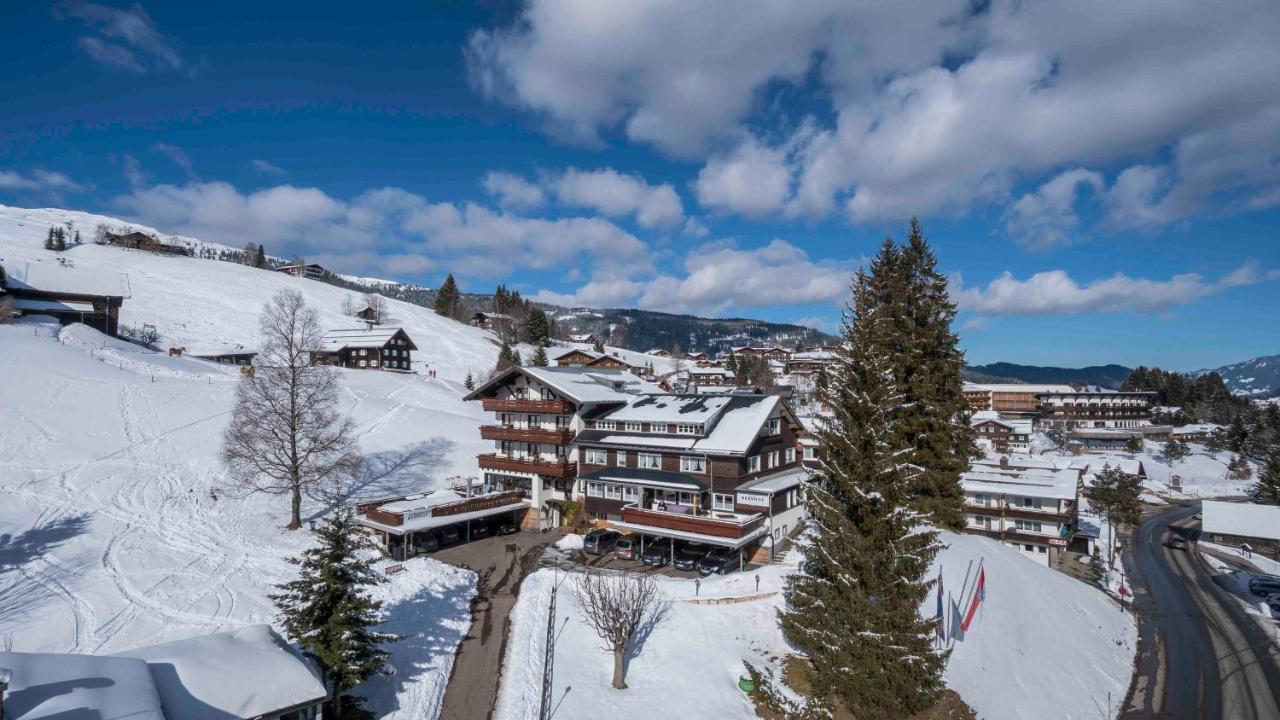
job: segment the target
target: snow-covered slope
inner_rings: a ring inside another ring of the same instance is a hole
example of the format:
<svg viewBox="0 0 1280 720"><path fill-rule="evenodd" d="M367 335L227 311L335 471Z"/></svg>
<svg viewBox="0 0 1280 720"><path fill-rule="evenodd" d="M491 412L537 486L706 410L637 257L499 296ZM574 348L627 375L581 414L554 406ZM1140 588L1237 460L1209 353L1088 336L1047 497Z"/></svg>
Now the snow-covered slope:
<svg viewBox="0 0 1280 720"><path fill-rule="evenodd" d="M1229 389L1235 394L1253 397L1263 397L1280 392L1280 355L1259 357L1209 370L1197 371L1197 375L1215 372L1221 376Z"/></svg>
<svg viewBox="0 0 1280 720"><path fill-rule="evenodd" d="M89 240L97 224L132 228L166 237L153 229L98 215L55 209L23 209L0 206L0 261L10 273L22 278L29 264L44 264L41 270L101 278L125 274L131 294L121 309L121 322L133 326L154 325L161 335L161 347L180 346L192 348L241 345L252 348L258 344L257 320L263 305L280 289L298 289L321 314L321 322L328 328L361 327L361 322L341 312L343 299L356 293L316 281L216 260L164 255L88 243L58 254L41 249L49 227L70 222ZM490 332L442 318L429 309L388 298L389 324L403 327L419 348L414 360L414 370L436 369L439 376L461 382L469 371L479 376L494 367L498 353ZM65 270L56 263L61 256L74 266ZM178 241L198 243L197 239L181 237Z"/></svg>
<svg viewBox="0 0 1280 720"><path fill-rule="evenodd" d="M1018 552L988 538L946 532L942 537L947 546L937 559L945 587L958 594L967 569L985 563L987 598L964 641L955 644L944 679L982 717L990 720L1036 718L1095 718L1107 716L1108 692L1113 714L1121 702L1130 680L1136 633L1131 617L1099 590L1021 556ZM629 662L626 691L610 688L611 660L573 602L572 579L560 585L556 616L568 616L557 640L553 697L558 706L555 717L567 720L608 717L618 720L652 718L671 708L680 717L757 718L749 698L736 687L744 662L777 668L777 660L792 652L779 630L776 613L783 603L779 592L786 574L794 570L794 555L782 565L765 567L758 572L760 599L756 599L755 572L704 579L699 590L690 579L662 578L662 590L671 605ZM535 716L540 696L548 603L556 574L542 569L528 578L515 607L495 719L516 720ZM743 600L727 604L694 604L696 591L699 599L731 597ZM933 616L935 599L931 597L920 607L922 616Z"/></svg>

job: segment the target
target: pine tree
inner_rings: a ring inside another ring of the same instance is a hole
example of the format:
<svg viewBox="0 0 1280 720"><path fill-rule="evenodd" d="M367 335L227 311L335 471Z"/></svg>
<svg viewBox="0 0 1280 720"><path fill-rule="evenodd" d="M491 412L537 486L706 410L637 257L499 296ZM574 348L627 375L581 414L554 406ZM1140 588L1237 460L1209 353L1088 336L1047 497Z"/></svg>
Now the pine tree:
<svg viewBox="0 0 1280 720"><path fill-rule="evenodd" d="M522 357L517 349L512 349L512 364L516 366L522 366L525 364Z"/></svg>
<svg viewBox="0 0 1280 720"><path fill-rule="evenodd" d="M1280 442L1273 442L1263 460L1258 479L1254 489L1254 501L1261 504L1280 505Z"/></svg>
<svg viewBox="0 0 1280 720"><path fill-rule="evenodd" d="M1204 446L1207 451L1215 455L1221 452L1226 448L1227 440L1225 433L1220 429L1213 429L1204 442Z"/></svg>
<svg viewBox="0 0 1280 720"><path fill-rule="evenodd" d="M823 400L834 412L816 433L826 453L821 469L805 486L813 536L804 547L800 570L787 578L781 623L786 639L807 653L815 698L838 697L855 717L904 717L931 706L942 686L941 674L947 656L932 649L932 621L920 619L919 608L933 584L925 577L940 545L936 532L922 525L929 518L910 506L919 471L901 458L913 448L896 428L903 414L903 394L894 377L894 358L885 350L896 344L894 321L875 294L874 281L860 270L853 287L853 299L842 324L843 337ZM887 271L882 263L872 262L872 273Z"/></svg>
<svg viewBox="0 0 1280 720"><path fill-rule="evenodd" d="M55 228L50 227L45 241L43 247L46 250L54 251L55 247Z"/></svg>
<svg viewBox="0 0 1280 720"><path fill-rule="evenodd" d="M253 263L255 268L263 269L267 269L269 265L267 259L264 246L260 245L257 248L255 257Z"/></svg>
<svg viewBox="0 0 1280 720"><path fill-rule="evenodd" d="M530 344L538 346L545 346L550 342L551 328L549 319L544 311L535 306L530 309L521 327L521 340Z"/></svg>
<svg viewBox="0 0 1280 720"><path fill-rule="evenodd" d="M460 292L453 276L450 272L437 292L435 303L435 312L440 315L451 318L456 318L458 306L461 298Z"/></svg>
<svg viewBox="0 0 1280 720"><path fill-rule="evenodd" d="M604 346L601 340L597 338L593 338L593 348L595 352L602 353L604 352Z"/></svg>
<svg viewBox="0 0 1280 720"><path fill-rule="evenodd" d="M475 382L472 374L469 370L464 381L464 387L469 391L475 390Z"/></svg>
<svg viewBox="0 0 1280 720"><path fill-rule="evenodd" d="M1134 454L1142 452L1143 448L1143 442L1140 437L1134 436L1136 437L1130 437L1126 442L1126 450Z"/></svg>
<svg viewBox="0 0 1280 720"><path fill-rule="evenodd" d="M1108 539L1108 557L1110 566L1114 567L1114 540L1121 525L1135 525L1141 521L1141 487L1138 478L1125 474L1120 468L1104 464L1103 468L1096 476L1089 493L1090 504L1104 515L1111 529L1111 535Z"/></svg>
<svg viewBox="0 0 1280 720"><path fill-rule="evenodd" d="M518 357L508 343L504 340L501 345L495 370L496 372L500 372L518 364Z"/></svg>
<svg viewBox="0 0 1280 720"><path fill-rule="evenodd" d="M549 361L545 347L538 346L530 362L532 366L547 366Z"/></svg>
<svg viewBox="0 0 1280 720"><path fill-rule="evenodd" d="M75 245L81 245L82 243L81 232L77 229L74 233L73 241Z"/></svg>
<svg viewBox="0 0 1280 720"><path fill-rule="evenodd" d="M1166 442L1162 449L1162 454L1166 460L1172 464L1178 463L1190 453L1190 449L1186 442L1173 438Z"/></svg>
<svg viewBox="0 0 1280 720"><path fill-rule="evenodd" d="M303 552L302 557L289 560L301 570L298 578L277 586L279 592L270 596L281 614L281 625L319 667L324 681L332 693L336 717L342 718L345 693L384 670L389 654L383 646L400 638L373 630L381 621L382 602L370 598L369 589L387 580L373 568L378 552L369 536L360 530L351 509L338 507L314 530L319 544Z"/></svg>
<svg viewBox="0 0 1280 720"><path fill-rule="evenodd" d="M1227 448L1234 452L1239 453L1244 451L1246 443L1248 439L1248 431L1244 423L1244 419L1242 414L1236 414L1232 419L1226 433Z"/></svg>
<svg viewBox="0 0 1280 720"><path fill-rule="evenodd" d="M57 228L54 237L54 250L58 252L63 252L67 249L66 240L66 234L64 228Z"/></svg>

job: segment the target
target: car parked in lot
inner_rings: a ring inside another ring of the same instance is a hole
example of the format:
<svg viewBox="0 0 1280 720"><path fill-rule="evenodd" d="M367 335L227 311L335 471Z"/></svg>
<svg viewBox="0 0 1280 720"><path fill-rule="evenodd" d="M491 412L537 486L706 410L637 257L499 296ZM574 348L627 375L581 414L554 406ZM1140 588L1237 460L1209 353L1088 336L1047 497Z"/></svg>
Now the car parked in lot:
<svg viewBox="0 0 1280 720"><path fill-rule="evenodd" d="M634 561L639 559L640 551L640 541L638 537L634 535L624 535L615 542L613 550L618 559L630 560Z"/></svg>
<svg viewBox="0 0 1280 720"><path fill-rule="evenodd" d="M672 548L670 539L659 539L646 545L641 555L642 564L658 567L664 566L669 562Z"/></svg>
<svg viewBox="0 0 1280 720"><path fill-rule="evenodd" d="M412 547L415 554L428 553L438 550L441 547L439 538L433 533L417 533L413 535Z"/></svg>
<svg viewBox="0 0 1280 720"><path fill-rule="evenodd" d="M714 574L727 574L740 568L740 551L720 547L716 547L709 551L697 564L697 571L700 576L708 576Z"/></svg>
<svg viewBox="0 0 1280 720"><path fill-rule="evenodd" d="M449 546L454 545L460 542L462 537L457 526L452 525L438 528L434 532L441 546Z"/></svg>
<svg viewBox="0 0 1280 720"><path fill-rule="evenodd" d="M698 562L710 551L710 547L702 543L686 543L676 551L675 558L673 563L676 569L684 571L692 571L696 570Z"/></svg>
<svg viewBox="0 0 1280 720"><path fill-rule="evenodd" d="M1187 543L1185 539L1179 535L1171 535L1165 542L1166 546L1172 549L1176 549L1187 550Z"/></svg>
<svg viewBox="0 0 1280 720"><path fill-rule="evenodd" d="M1274 576L1259 576L1250 580L1248 584L1249 590L1255 595L1264 597L1273 594L1280 594L1280 577Z"/></svg>
<svg viewBox="0 0 1280 720"><path fill-rule="evenodd" d="M492 533L492 529L488 523L484 522L472 522L470 528L470 539L475 540L489 537Z"/></svg>
<svg viewBox="0 0 1280 720"><path fill-rule="evenodd" d="M517 533L519 529L515 522L508 520L502 520L494 523L494 531L496 535L509 535Z"/></svg>
<svg viewBox="0 0 1280 720"><path fill-rule="evenodd" d="M607 530L595 529L590 531L584 536L583 545L583 549L586 553L599 556L607 553L611 551L618 540L622 537L621 533L611 530Z"/></svg>

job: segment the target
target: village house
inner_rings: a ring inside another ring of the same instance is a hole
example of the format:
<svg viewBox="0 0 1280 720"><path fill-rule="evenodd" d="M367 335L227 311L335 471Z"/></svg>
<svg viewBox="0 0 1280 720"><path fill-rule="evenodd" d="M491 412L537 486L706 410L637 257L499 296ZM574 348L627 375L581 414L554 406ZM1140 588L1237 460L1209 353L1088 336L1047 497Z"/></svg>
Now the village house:
<svg viewBox="0 0 1280 720"><path fill-rule="evenodd" d="M256 355L256 351L239 345L234 346L202 346L170 349L170 354L174 354L174 349L180 354L217 363L243 366L251 366Z"/></svg>
<svg viewBox="0 0 1280 720"><path fill-rule="evenodd" d="M648 350L646 354L658 357L666 358L671 357L671 352L667 350L655 348Z"/></svg>
<svg viewBox="0 0 1280 720"><path fill-rule="evenodd" d="M734 373L722 367L693 367L685 369L689 382L699 387L732 385L735 377Z"/></svg>
<svg viewBox="0 0 1280 720"><path fill-rule="evenodd" d="M1165 425L1153 425L1151 407L1155 392L1098 390L1078 391L1039 394L1040 411L1036 423L1042 427L1062 432L1067 445L1077 450L1099 451L1124 449L1132 440L1164 441L1172 436L1172 427Z"/></svg>
<svg viewBox="0 0 1280 720"><path fill-rule="evenodd" d="M791 534L800 529L804 516L800 487L808 472L801 464L798 448L802 427L785 403L778 396L754 394L696 395L648 394L633 399L623 406L588 415L585 429L578 432L573 442L578 451L577 495L583 499L585 511L593 520L619 530L640 534L643 541L661 538L702 543L742 550L743 561L768 561Z"/></svg>
<svg viewBox="0 0 1280 720"><path fill-rule="evenodd" d="M789 359L792 353L788 349L778 346L759 347L755 346L743 346L731 348L731 355L738 357L748 357L763 358L774 361L785 362Z"/></svg>
<svg viewBox="0 0 1280 720"><path fill-rule="evenodd" d="M108 231L103 234L101 243L105 244L163 254L189 256L193 253L188 247L178 245L167 244L148 234L138 231L133 231L121 234Z"/></svg>
<svg viewBox="0 0 1280 720"><path fill-rule="evenodd" d="M1280 506L1205 500L1202 504L1201 538L1217 544L1241 548L1280 561Z"/></svg>
<svg viewBox="0 0 1280 720"><path fill-rule="evenodd" d="M470 320L470 325L500 333L510 332L515 326L515 321L512 316L505 314L493 312L485 312L481 311L473 314Z"/></svg>
<svg viewBox="0 0 1280 720"><path fill-rule="evenodd" d="M963 386L963 392L972 411L994 411L1000 413L1002 417L1035 417L1041 408L1039 396L1057 393L1071 393L1076 391L1070 385L1060 384L992 384L965 382Z"/></svg>
<svg viewBox="0 0 1280 720"><path fill-rule="evenodd" d="M255 720L319 720L328 694L317 672L267 625L254 625L235 630L188 638L109 655L0 652L0 668L11 674L3 705L4 720L51 720L127 718L131 720L226 720L230 718L251 718Z"/></svg>
<svg viewBox="0 0 1280 720"><path fill-rule="evenodd" d="M1205 442L1213 433L1225 430L1223 426L1212 423L1195 423L1171 428L1171 437L1188 442Z"/></svg>
<svg viewBox="0 0 1280 720"><path fill-rule="evenodd" d="M292 264L280 266L274 270L297 277L312 279L320 279L328 276L332 273L318 264L311 263L309 264Z"/></svg>
<svg viewBox="0 0 1280 720"><path fill-rule="evenodd" d="M7 295L11 308L20 316L44 316L53 318L63 325L82 323L113 337L119 337L119 311L129 294L128 277L122 273L93 273L75 267L73 263L63 258L56 261L36 261L9 268L0 267L0 296Z"/></svg>
<svg viewBox="0 0 1280 720"><path fill-rule="evenodd" d="M1060 554L1070 543L1077 524L1077 512L1081 471L1070 467L1057 469L977 466L961 475L966 517L965 532L983 535L997 539L1018 550L1026 557L1045 565L1058 560Z"/></svg>
<svg viewBox="0 0 1280 720"><path fill-rule="evenodd" d="M602 357L602 353L580 349L571 349L553 358L557 367L567 367L584 366L589 363Z"/></svg>
<svg viewBox="0 0 1280 720"><path fill-rule="evenodd" d="M823 350L812 350L801 352L793 353L785 363L784 373L796 375L806 375L815 373L835 363L836 357L834 352Z"/></svg>
<svg viewBox="0 0 1280 720"><path fill-rule="evenodd" d="M599 342L595 335L590 333L585 333L581 334L572 334L568 336L570 342L588 344L594 345Z"/></svg>
<svg viewBox="0 0 1280 720"><path fill-rule="evenodd" d="M971 416L970 424L980 445L985 445L996 453L1021 453L1029 451L1032 432L1032 421L1028 419L1009 420L1001 419L996 411L978 411Z"/></svg>
<svg viewBox="0 0 1280 720"><path fill-rule="evenodd" d="M318 348L311 352L312 364L363 369L377 369L404 372L410 372L413 351L418 349L402 328L394 327L381 328L331 330L324 335Z"/></svg>
<svg viewBox="0 0 1280 720"><path fill-rule="evenodd" d="M357 506L358 523L375 538L382 550L395 560L400 561L426 552L423 542L432 531L448 525L458 526L463 539L469 542L473 523L506 519L519 526L531 504L527 495L517 490L485 490L468 485L460 488L444 488L424 493L383 498L362 503Z"/></svg>
<svg viewBox="0 0 1280 720"><path fill-rule="evenodd" d="M658 392L658 387L626 371L572 367L514 366L496 375L467 395L464 400L481 400L485 411L494 412L494 423L480 427L481 439L493 442L493 451L477 456L484 487L488 491L515 491L530 502L531 511L524 514L520 525L525 529L561 525L563 503L572 498L578 467L573 442L575 435L584 428L584 416L621 406L643 393Z"/></svg>

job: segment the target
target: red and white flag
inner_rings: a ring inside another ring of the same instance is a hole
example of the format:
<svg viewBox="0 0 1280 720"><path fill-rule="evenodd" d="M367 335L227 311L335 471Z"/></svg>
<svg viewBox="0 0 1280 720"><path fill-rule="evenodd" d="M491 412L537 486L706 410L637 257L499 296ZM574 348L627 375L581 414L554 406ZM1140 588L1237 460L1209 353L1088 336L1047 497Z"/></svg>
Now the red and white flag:
<svg viewBox="0 0 1280 720"><path fill-rule="evenodd" d="M985 570L980 566L979 574L973 595L961 626L961 630L968 631L973 618L980 604L985 598Z"/></svg>

